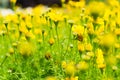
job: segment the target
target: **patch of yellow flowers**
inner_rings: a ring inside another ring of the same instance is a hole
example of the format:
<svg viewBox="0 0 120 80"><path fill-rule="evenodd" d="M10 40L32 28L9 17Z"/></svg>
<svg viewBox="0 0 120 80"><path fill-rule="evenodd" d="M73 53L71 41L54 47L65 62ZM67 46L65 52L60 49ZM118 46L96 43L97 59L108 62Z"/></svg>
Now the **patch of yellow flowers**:
<svg viewBox="0 0 120 80"><path fill-rule="evenodd" d="M97 1L92 1L88 4L86 6L85 0L81 0L78 2L74 2L70 0L69 3L64 6L64 9L48 8L42 6L38 6L34 8L32 8L29 13L29 10L15 11L14 14L10 14L4 17L0 15L0 38L1 36L5 37L9 37L12 45L12 47L10 47L8 51L10 54L14 54L16 49L21 55L25 56L29 56L33 54L36 50L36 46L35 42L40 43L36 45L43 46L44 48L44 45L48 44L56 49L58 48L53 45L57 43L57 40L61 40L58 43L62 54L62 48L66 47L63 44L67 43L68 34L66 37L66 32L63 33L64 30L68 29L69 24L70 25L71 33L70 31L71 40L69 40L68 44L68 46L71 42L73 51L71 49L71 52L75 53L76 55L72 56L76 58L77 54L81 53L79 58L80 58L77 63L71 59L69 63L67 60L66 60L61 63L61 66L66 75L64 80L79 80L79 77L75 74L80 72L81 71L87 71L89 68L89 63L94 59L93 63L93 67L95 64L98 69L103 69L107 68L107 66L111 65L113 70L117 70L117 63L120 59L120 52L119 54L120 46L120 21L119 23L120 15L120 10L119 12L120 7L120 3L116 0L106 0L106 2L105 3ZM50 76L45 79L47 80L57 80L57 77ZM55 33L55 28L53 27L57 24L55 23L59 23L59 26L64 26L62 27L57 27L58 32L56 31ZM55 52L53 48L51 48L51 54ZM10 0L11 2L16 3L16 0ZM56 38L56 33L58 33L57 36L61 38L57 39ZM105 51L106 47L109 51ZM63 38L63 43L62 44L62 40ZM49 49L47 48L45 47L45 49ZM45 57L49 57L49 55ZM28 11L25 13L23 12ZM64 2L64 0L61 1ZM77 11L77 13L74 12ZM18 43L15 42L17 41ZM63 51L64 53L64 48ZM67 50L66 53L67 55Z"/></svg>

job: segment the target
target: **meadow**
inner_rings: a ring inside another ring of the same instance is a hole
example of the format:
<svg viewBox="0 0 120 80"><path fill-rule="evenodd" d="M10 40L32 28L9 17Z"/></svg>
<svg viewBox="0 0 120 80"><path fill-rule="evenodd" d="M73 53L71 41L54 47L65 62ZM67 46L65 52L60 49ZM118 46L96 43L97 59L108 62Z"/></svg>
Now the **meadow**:
<svg viewBox="0 0 120 80"><path fill-rule="evenodd" d="M78 2L69 1L69 4L64 4L64 0L62 4L62 8L54 7L51 8L40 5L33 8L25 8L23 9L15 6L14 0L11 0L12 2L14 13L4 16L0 13L0 80L120 80L120 23L119 18L120 20L120 2L117 0L106 0L106 2L100 1L90 1L87 5L85 1L86 0L82 0Z"/></svg>

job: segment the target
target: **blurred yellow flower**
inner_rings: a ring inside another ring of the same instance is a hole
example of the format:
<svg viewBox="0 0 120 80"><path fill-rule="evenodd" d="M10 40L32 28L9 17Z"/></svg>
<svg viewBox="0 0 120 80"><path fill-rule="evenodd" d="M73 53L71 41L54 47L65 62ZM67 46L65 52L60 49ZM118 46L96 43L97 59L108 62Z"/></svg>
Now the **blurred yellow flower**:
<svg viewBox="0 0 120 80"><path fill-rule="evenodd" d="M48 13L47 16L51 18L50 19L54 21L55 22L62 21L64 18L61 12L56 12L58 11L50 10L52 11Z"/></svg>
<svg viewBox="0 0 120 80"><path fill-rule="evenodd" d="M73 33L73 34L78 35L83 35L84 31L84 27L80 25L73 25L72 29Z"/></svg>
<svg viewBox="0 0 120 80"><path fill-rule="evenodd" d="M9 53L12 54L14 53L14 49L13 48L9 48Z"/></svg>
<svg viewBox="0 0 120 80"><path fill-rule="evenodd" d="M62 61L62 66L61 64L62 68L66 68L67 64L65 61Z"/></svg>
<svg viewBox="0 0 120 80"><path fill-rule="evenodd" d="M89 13L93 18L95 20L98 18L96 17L103 16L104 13L106 8L107 8L105 4L102 2L93 1L86 7L86 11L87 9ZM94 6L94 7L93 8L93 6Z"/></svg>
<svg viewBox="0 0 120 80"><path fill-rule="evenodd" d="M55 77L51 76L50 76L45 79L46 80L57 80Z"/></svg>
<svg viewBox="0 0 120 80"><path fill-rule="evenodd" d="M35 37L35 36L32 32L28 31L30 32L26 32L25 35L25 36L27 40L32 39L36 38Z"/></svg>
<svg viewBox="0 0 120 80"><path fill-rule="evenodd" d="M10 14L6 16L5 19L6 22L10 22L19 23L18 16L15 14Z"/></svg>
<svg viewBox="0 0 120 80"><path fill-rule="evenodd" d="M78 50L82 52L85 50L84 45L83 43L78 43Z"/></svg>
<svg viewBox="0 0 120 80"><path fill-rule="evenodd" d="M68 63L65 69L66 74L68 74L72 76L74 76L74 75L76 71L75 65L74 62L69 62L71 63Z"/></svg>
<svg viewBox="0 0 120 80"><path fill-rule="evenodd" d="M107 0L107 3L112 7L118 7L119 5L119 1L117 0Z"/></svg>
<svg viewBox="0 0 120 80"><path fill-rule="evenodd" d="M32 54L35 48L35 47L32 43L24 41L21 41L18 46L18 49L21 55L26 56L28 56Z"/></svg>
<svg viewBox="0 0 120 80"><path fill-rule="evenodd" d="M85 50L88 51L92 51L93 48L91 44L90 43L86 43L88 44L85 44Z"/></svg>
<svg viewBox="0 0 120 80"><path fill-rule="evenodd" d="M106 63L111 66L116 65L117 61L116 56L115 56L112 54L110 54L110 55L106 57Z"/></svg>
<svg viewBox="0 0 120 80"><path fill-rule="evenodd" d="M94 52L87 52L86 55L92 57L94 57Z"/></svg>
<svg viewBox="0 0 120 80"><path fill-rule="evenodd" d="M68 77L66 78L64 79L66 80L78 80L78 76L72 77L72 75L69 79Z"/></svg>
<svg viewBox="0 0 120 80"><path fill-rule="evenodd" d="M11 1L9 2L16 3L17 0L9 0Z"/></svg>
<svg viewBox="0 0 120 80"><path fill-rule="evenodd" d="M24 21L21 21L19 28L19 31L23 33L27 33L28 32L28 28L27 30L26 25Z"/></svg>
<svg viewBox="0 0 120 80"><path fill-rule="evenodd" d="M105 64L103 53L103 51L102 50L98 48L96 51L96 56L97 58L96 59L97 67L102 69L105 68L106 65Z"/></svg>
<svg viewBox="0 0 120 80"><path fill-rule="evenodd" d="M48 42L49 42L50 45L53 45L55 42L54 38L50 38Z"/></svg>
<svg viewBox="0 0 120 80"><path fill-rule="evenodd" d="M114 45L116 41L115 35L111 33L107 33L109 34L104 34L101 39L100 42L101 45L108 47L114 46Z"/></svg>
<svg viewBox="0 0 120 80"><path fill-rule="evenodd" d="M115 35L119 36L120 34L120 29L118 28L116 28L114 32L115 34Z"/></svg>
<svg viewBox="0 0 120 80"><path fill-rule="evenodd" d="M76 66L77 69L80 70L87 70L89 66L87 62L83 61L80 61Z"/></svg>
<svg viewBox="0 0 120 80"><path fill-rule="evenodd" d="M87 30L88 28L87 32L88 30L88 34L94 34L94 27L92 22L88 22L90 23L87 23Z"/></svg>
<svg viewBox="0 0 120 80"><path fill-rule="evenodd" d="M81 56L83 60L87 60L86 61L90 60L91 57L85 54L81 54L83 55Z"/></svg>

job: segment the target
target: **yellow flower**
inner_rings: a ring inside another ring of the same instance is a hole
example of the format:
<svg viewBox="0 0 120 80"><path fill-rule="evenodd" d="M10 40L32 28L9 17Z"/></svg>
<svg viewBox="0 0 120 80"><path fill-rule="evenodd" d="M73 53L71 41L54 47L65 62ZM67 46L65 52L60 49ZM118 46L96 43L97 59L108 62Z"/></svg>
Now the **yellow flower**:
<svg viewBox="0 0 120 80"><path fill-rule="evenodd" d="M33 8L32 12L34 16L40 16L42 12L41 11L43 7L41 6L37 6Z"/></svg>
<svg viewBox="0 0 120 80"><path fill-rule="evenodd" d="M9 2L16 3L17 0L9 0L11 1Z"/></svg>
<svg viewBox="0 0 120 80"><path fill-rule="evenodd" d="M19 22L18 17L16 14L10 14L6 16L5 21L7 22L11 22L18 23Z"/></svg>
<svg viewBox="0 0 120 80"><path fill-rule="evenodd" d="M103 35L100 42L101 45L108 47L114 46L115 42L116 42L115 35L111 33L110 33Z"/></svg>
<svg viewBox="0 0 120 80"><path fill-rule="evenodd" d="M62 63L62 68L66 68L67 64L64 60Z"/></svg>
<svg viewBox="0 0 120 80"><path fill-rule="evenodd" d="M89 64L84 61L80 61L76 66L77 69L80 70L87 70L89 66L87 65Z"/></svg>
<svg viewBox="0 0 120 80"><path fill-rule="evenodd" d="M14 53L14 49L12 48L10 48L9 51L10 54L13 54Z"/></svg>
<svg viewBox="0 0 120 80"><path fill-rule="evenodd" d="M50 76L45 79L47 80L57 80L55 77L51 76Z"/></svg>
<svg viewBox="0 0 120 80"><path fill-rule="evenodd" d="M88 30L88 34L94 34L94 28L92 22L89 22L87 25Z"/></svg>
<svg viewBox="0 0 120 80"><path fill-rule="evenodd" d="M90 60L91 57L87 55L84 54L81 56L83 60Z"/></svg>
<svg viewBox="0 0 120 80"><path fill-rule="evenodd" d="M50 38L49 40L49 44L52 45L56 42L55 41L54 38Z"/></svg>
<svg viewBox="0 0 120 80"><path fill-rule="evenodd" d="M26 35L25 36L27 40L32 39L36 38L35 37L33 33L32 32L28 32L24 34Z"/></svg>
<svg viewBox="0 0 120 80"><path fill-rule="evenodd" d="M68 4L72 6L77 8L81 8L85 7L85 0L82 0L77 2L70 0Z"/></svg>
<svg viewBox="0 0 120 80"><path fill-rule="evenodd" d="M72 28L73 34L78 35L83 35L84 31L84 27L80 25L74 25Z"/></svg>
<svg viewBox="0 0 120 80"><path fill-rule="evenodd" d="M72 75L69 79L68 77L66 78L64 79L66 80L78 80L78 76L73 77Z"/></svg>
<svg viewBox="0 0 120 80"><path fill-rule="evenodd" d="M38 43L42 43L44 41L42 39L38 39L37 41Z"/></svg>
<svg viewBox="0 0 120 80"><path fill-rule="evenodd" d="M35 28L34 30L34 34L37 35L42 35L42 30L38 28Z"/></svg>
<svg viewBox="0 0 120 80"><path fill-rule="evenodd" d="M13 44L12 42L12 46L15 48L17 48L18 45L15 41Z"/></svg>
<svg viewBox="0 0 120 80"><path fill-rule="evenodd" d="M112 68L114 71L118 70L118 67L116 66L112 66Z"/></svg>
<svg viewBox="0 0 120 80"><path fill-rule="evenodd" d="M52 11L48 13L47 16L51 18L50 19L54 21L55 22L62 21L64 18L61 12L56 12L58 11L50 10Z"/></svg>
<svg viewBox="0 0 120 80"><path fill-rule="evenodd" d="M78 43L78 50L81 51L81 52L85 50L84 45L83 43Z"/></svg>
<svg viewBox="0 0 120 80"><path fill-rule="evenodd" d="M101 49L97 49L96 54L96 58L97 56L96 61L98 68L102 68L101 69L105 68L106 65L105 64L103 53L103 51Z"/></svg>
<svg viewBox="0 0 120 80"><path fill-rule="evenodd" d="M120 29L118 29L116 28L114 33L117 35L120 35Z"/></svg>
<svg viewBox="0 0 120 80"><path fill-rule="evenodd" d="M28 28L27 30L26 25L24 21L21 21L19 28L19 31L23 33L27 33L28 32Z"/></svg>
<svg viewBox="0 0 120 80"><path fill-rule="evenodd" d="M18 48L19 51L21 55L26 56L28 56L32 54L35 48L35 46L31 43L24 41L23 43L23 41L19 43Z"/></svg>
<svg viewBox="0 0 120 80"><path fill-rule="evenodd" d="M92 57L94 56L94 53L92 52L87 52L87 54L85 55Z"/></svg>
<svg viewBox="0 0 120 80"><path fill-rule="evenodd" d="M92 51L93 48L91 44L90 43L86 43L88 44L85 44L85 50L88 51Z"/></svg>
<svg viewBox="0 0 120 80"><path fill-rule="evenodd" d="M95 20L98 18L96 17L103 16L104 13L106 8L105 4L102 2L93 1L87 6L86 11L87 9L89 13L93 18ZM94 6L94 7L93 8L93 6Z"/></svg>
<svg viewBox="0 0 120 80"><path fill-rule="evenodd" d="M74 62L69 62L71 63L68 63L65 69L66 74L68 74L72 76L74 76L75 72L76 72L76 68L75 67Z"/></svg>
<svg viewBox="0 0 120 80"><path fill-rule="evenodd" d="M111 7L113 6L116 7L114 6L118 7L119 5L119 1L117 0L107 0L107 2Z"/></svg>
<svg viewBox="0 0 120 80"><path fill-rule="evenodd" d="M115 43L115 48L119 49L120 48L120 44L119 43Z"/></svg>
<svg viewBox="0 0 120 80"><path fill-rule="evenodd" d="M62 3L66 2L64 1L66 0L61 0Z"/></svg>
<svg viewBox="0 0 120 80"><path fill-rule="evenodd" d="M106 63L110 65L111 66L116 65L117 61L116 56L115 56L112 54L106 57Z"/></svg>

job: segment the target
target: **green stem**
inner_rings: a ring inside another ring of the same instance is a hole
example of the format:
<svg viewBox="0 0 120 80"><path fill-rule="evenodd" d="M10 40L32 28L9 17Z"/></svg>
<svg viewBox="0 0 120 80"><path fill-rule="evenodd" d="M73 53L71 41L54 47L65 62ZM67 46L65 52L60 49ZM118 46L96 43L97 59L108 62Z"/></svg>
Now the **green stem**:
<svg viewBox="0 0 120 80"><path fill-rule="evenodd" d="M1 64L0 65L1 68L2 66L6 60L8 56L5 56L5 57Z"/></svg>

